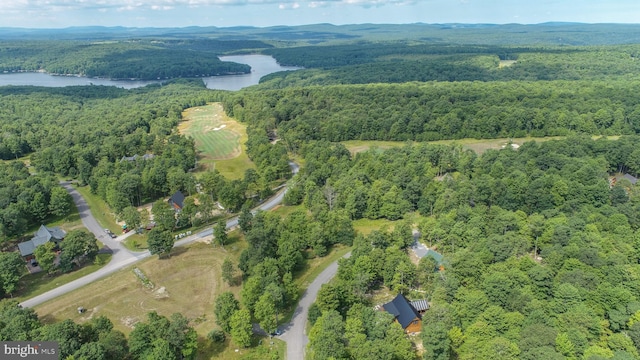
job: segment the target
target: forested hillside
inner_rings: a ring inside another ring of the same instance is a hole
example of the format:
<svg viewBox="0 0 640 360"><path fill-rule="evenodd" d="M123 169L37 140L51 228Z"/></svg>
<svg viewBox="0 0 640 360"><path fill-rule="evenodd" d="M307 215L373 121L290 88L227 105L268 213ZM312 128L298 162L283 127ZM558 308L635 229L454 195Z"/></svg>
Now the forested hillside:
<svg viewBox="0 0 640 360"><path fill-rule="evenodd" d="M530 359L591 358L597 354L606 358L636 358L640 344L639 326L636 319L640 312L639 251L640 199L637 188L623 179L610 188L608 172L637 166L639 137L627 137L616 140L592 140L587 137L573 137L566 140L525 144L517 150L488 151L480 156L455 146L415 145L394 149L361 153L352 159L342 146L313 142L302 150L307 162L298 189L291 192L289 202L302 204L310 211L346 211L354 220L363 217L397 219L417 210L422 216L417 225L422 234L422 241L444 254L447 264L443 271L436 271L435 263L427 256L416 267L407 256L412 224L404 221L397 223L393 232L377 232L355 238L352 256L341 262L337 280L321 289L317 302L318 311L310 320L317 321L310 334L310 349L314 359L327 359L326 346L341 358L372 359L379 355L366 352L372 347L381 346L385 352L401 351L392 347L373 329L366 311L379 292L403 293L415 297L429 299L433 307L425 313L422 336L426 359ZM327 202L329 192L335 194L333 203ZM345 332L328 331L340 328Z"/></svg>
<svg viewBox="0 0 640 360"><path fill-rule="evenodd" d="M173 230L209 222L216 202L238 216L243 239L234 244L242 277L233 278L235 264L226 259L225 282L241 288L220 294L212 306L217 326L206 340L224 342L226 332L236 347L252 347L252 322L256 321L270 334L296 304L312 266L338 247L352 256L339 261L337 278L322 288L310 312L308 359L451 359L640 359L640 189L626 175L640 175L640 94L637 26L546 24L525 29L518 25L464 27L415 24L404 27L365 25L340 27L324 26L226 29L230 41L204 37L205 29L182 29L178 34L148 38L123 42L118 30L113 42L40 42L33 48L13 42L1 43L0 62L11 70L30 69L129 77L195 77L215 71L245 71L217 63L215 48L225 52L265 52L284 64L304 66L306 70L270 75L259 85L233 93L207 90L200 81L178 80L131 90L95 86L57 89L26 87L0 87L0 211L0 239L11 240L61 207L55 184L62 177L88 185L116 214L155 200L152 212L159 226L153 231L173 244ZM175 314L170 320L153 314L133 330L128 340L101 317L79 326L70 321L42 325L32 312L5 301L0 307L0 336L4 339L64 340L64 354L80 358L96 351L113 357L152 358L163 352L171 358L195 358L196 339L187 319ZM185 108L221 101L228 115L247 124L246 151L257 168L247 170L241 179L228 180L214 170L193 174L198 159L193 139L178 134L176 127ZM388 314L373 309L399 293L429 301L419 339L407 337ZM256 202L271 195L281 180L290 176L289 158L302 165L283 199L286 207L276 212L250 212ZM464 138L508 138L528 136L557 138L477 153L464 147ZM341 142L349 140L404 141L391 148L352 153ZM440 267L429 256L419 260L412 253L413 230L419 230L419 240L445 257ZM178 216L162 198L180 189L188 196ZM213 227L219 245L225 246L225 220ZM427 143L444 139L461 141L450 145ZM368 231L358 234L355 221ZM171 71L158 76L159 67Z"/></svg>
<svg viewBox="0 0 640 360"><path fill-rule="evenodd" d="M131 91L101 86L62 88L6 87L1 89L0 126L3 135L0 141L0 157L8 160L30 155L32 165L39 174L30 176L21 162L3 166L14 171L6 173L12 183L3 188L2 225L0 229L3 236L20 235L32 224L43 220L49 214L47 209L51 199L52 185L58 182L49 175L58 174L65 177L76 178L82 183L91 185L92 191L100 195L118 212L128 206L155 199L168 193L167 173L179 172L183 174L195 165L195 151L192 140L177 135L174 130L183 109L205 103L213 99L214 93L203 91L204 87L186 83L177 83L170 85L149 87ZM153 154L153 158L136 162L121 161L123 156Z"/></svg>
<svg viewBox="0 0 640 360"><path fill-rule="evenodd" d="M33 71L45 71L49 73L61 75L75 75L115 79L137 79L148 80L198 77L244 73L250 73L249 65L221 61L217 56L238 48L246 49L252 46L268 47L268 45L255 42L245 42L201 41L194 44L187 41L156 41L117 41L95 42L61 41L27 41L23 42L7 41L0 43L0 72Z"/></svg>
<svg viewBox="0 0 640 360"><path fill-rule="evenodd" d="M355 44L266 49L265 53L270 54L282 63L303 66L307 69L290 73L278 73L269 75L260 80L263 86L269 88L278 88L294 86L341 84L400 83L415 81L500 81L517 80L521 81L558 80L621 80L637 77L640 66L636 60L640 49L635 45L555 47L545 46L499 46L436 44L426 42L363 42Z"/></svg>
<svg viewBox="0 0 640 360"><path fill-rule="evenodd" d="M511 82L431 82L425 83L354 85L290 88L278 90L244 92L228 99L225 108L233 116L271 131L277 128L278 134L290 149L297 149L305 142L311 140L343 141L356 139L367 140L412 140L423 141L444 139L509 137L563 135L571 133L604 134L634 134L640 130L640 109L634 94L638 92L638 83L626 81L577 81Z"/></svg>

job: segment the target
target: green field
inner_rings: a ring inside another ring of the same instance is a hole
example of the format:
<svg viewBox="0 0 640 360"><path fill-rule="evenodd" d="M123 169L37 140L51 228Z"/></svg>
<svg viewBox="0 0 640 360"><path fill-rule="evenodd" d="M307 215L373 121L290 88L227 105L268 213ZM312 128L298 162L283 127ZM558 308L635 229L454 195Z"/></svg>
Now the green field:
<svg viewBox="0 0 640 360"><path fill-rule="evenodd" d="M517 145L521 145L526 142L531 141L546 141L559 139L563 137L546 137L540 138L528 137L526 138L509 138L487 139L466 139L448 140L430 141L425 143L436 144L445 144L443 145L460 144L465 148L470 149L480 154L489 149L500 149L508 143L510 142ZM352 154L369 150L370 148L375 147L381 149L388 149L394 147L401 147L408 143L405 141L374 141L352 140L342 142Z"/></svg>
<svg viewBox="0 0 640 360"><path fill-rule="evenodd" d="M246 154L244 146L247 139L246 126L225 115L221 104L215 103L199 107L189 108L182 113L184 121L180 123L179 128L180 133L193 138L198 152L199 171L205 171L215 168L226 177L232 179L241 179L248 168L256 168Z"/></svg>
<svg viewBox="0 0 640 360"><path fill-rule="evenodd" d="M452 140L442 140L425 142L432 144L445 144L443 145L460 144L464 148L472 150L479 154L481 154L489 149L501 149L510 142L515 145L519 146L526 142L534 141L539 142L562 139L566 137L563 136L552 136L548 137L536 137L514 138L480 139L469 139L471 138ZM364 140L351 140L342 142L352 154L366 151L374 147L381 149L386 149L403 146L408 143L405 141L386 141ZM620 136L606 136L610 140L617 140ZM602 136L592 136L594 140Z"/></svg>

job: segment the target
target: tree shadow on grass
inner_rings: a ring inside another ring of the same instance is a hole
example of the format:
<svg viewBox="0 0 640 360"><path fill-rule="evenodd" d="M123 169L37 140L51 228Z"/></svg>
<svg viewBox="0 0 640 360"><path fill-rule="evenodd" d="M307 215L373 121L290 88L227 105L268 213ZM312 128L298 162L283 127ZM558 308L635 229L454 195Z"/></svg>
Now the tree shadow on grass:
<svg viewBox="0 0 640 360"><path fill-rule="evenodd" d="M198 336L198 358L206 358L206 359L219 357L226 349L230 345L230 341L227 337L224 342L215 342L210 340L205 337Z"/></svg>
<svg viewBox="0 0 640 360"><path fill-rule="evenodd" d="M184 246L179 246L181 247L175 247L171 250L170 255L170 257L166 255L161 258L163 259L169 259L175 257L177 257L189 251L189 248Z"/></svg>

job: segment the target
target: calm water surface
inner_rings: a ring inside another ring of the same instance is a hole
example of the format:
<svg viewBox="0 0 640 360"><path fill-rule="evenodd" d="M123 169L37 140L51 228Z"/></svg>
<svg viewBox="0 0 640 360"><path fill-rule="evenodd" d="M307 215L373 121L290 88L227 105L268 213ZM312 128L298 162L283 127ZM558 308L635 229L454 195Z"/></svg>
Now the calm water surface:
<svg viewBox="0 0 640 360"><path fill-rule="evenodd" d="M223 56L219 58L223 61L228 61L247 64L251 66L252 72L249 74L226 76L219 76L202 78L205 84L209 89L229 90L233 91L241 89L245 87L258 84L261 77L275 72L297 70L301 68L297 67L290 67L280 66L273 57L262 55L240 55L236 56Z"/></svg>
<svg viewBox="0 0 640 360"><path fill-rule="evenodd" d="M251 65L252 70L251 74L207 77L201 79L209 89L229 90L233 91L241 89L245 87L258 84L260 78L268 74L280 71L296 70L301 68L295 67L284 67L279 65L273 57L264 55L236 55L232 56L223 56L219 58L223 61L229 61ZM91 78L75 76L56 76L43 73L9 73L7 74L0 74L0 86L11 85L21 86L26 85L53 87L96 85L115 86L127 89L136 88L159 82L157 81L147 81L115 80Z"/></svg>

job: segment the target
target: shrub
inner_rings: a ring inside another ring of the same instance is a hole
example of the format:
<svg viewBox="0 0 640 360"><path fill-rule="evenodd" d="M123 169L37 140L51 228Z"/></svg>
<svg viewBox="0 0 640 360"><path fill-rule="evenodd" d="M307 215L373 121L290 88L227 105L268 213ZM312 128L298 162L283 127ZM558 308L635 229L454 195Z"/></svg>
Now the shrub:
<svg viewBox="0 0 640 360"><path fill-rule="evenodd" d="M211 341L218 343L224 342L225 340L225 335L223 331L219 329L215 329L211 331L210 331L207 336Z"/></svg>

